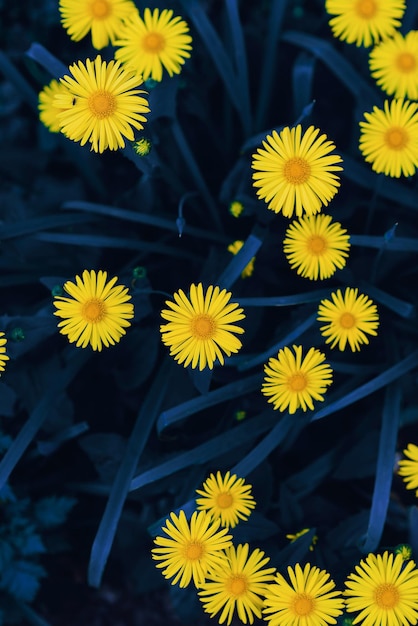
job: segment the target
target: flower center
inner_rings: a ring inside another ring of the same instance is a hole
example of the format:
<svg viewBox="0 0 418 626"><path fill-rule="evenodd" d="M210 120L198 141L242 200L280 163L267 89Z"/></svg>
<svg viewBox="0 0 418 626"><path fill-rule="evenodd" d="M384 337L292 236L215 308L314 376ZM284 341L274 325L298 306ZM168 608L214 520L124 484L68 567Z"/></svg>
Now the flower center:
<svg viewBox="0 0 418 626"><path fill-rule="evenodd" d="M156 32L150 32L144 37L142 41L143 47L146 52L155 53L161 52L165 47L166 41L164 37L160 33Z"/></svg>
<svg viewBox="0 0 418 626"><path fill-rule="evenodd" d="M108 117L112 115L116 109L116 99L114 95L109 92L104 90L100 90L90 95L88 99L88 105L93 115L98 118L101 119Z"/></svg>
<svg viewBox="0 0 418 626"><path fill-rule="evenodd" d="M355 9L358 15L363 18L368 19L374 17L377 11L377 8L375 0L358 0L357 5L356 3Z"/></svg>
<svg viewBox="0 0 418 626"><path fill-rule="evenodd" d="M239 596L243 594L247 591L248 586L246 577L242 575L235 575L230 578L227 584L228 590L231 593L236 596Z"/></svg>
<svg viewBox="0 0 418 626"><path fill-rule="evenodd" d="M326 251L327 247L327 242L325 238L319 235L312 235L307 242L307 246L310 253L314 255L320 256Z"/></svg>
<svg viewBox="0 0 418 626"><path fill-rule="evenodd" d="M386 609L392 609L398 604L399 600L399 591L393 584L389 583L384 583L379 585L375 591L375 601L379 608Z"/></svg>
<svg viewBox="0 0 418 626"><path fill-rule="evenodd" d="M101 321L104 317L106 313L106 307L103 301L97 298L93 298L87 301L86 301L82 308L81 314L83 318L87 321L91 323L96 323Z"/></svg>
<svg viewBox="0 0 418 626"><path fill-rule="evenodd" d="M185 549L185 557L189 560L196 560L201 559L204 553L204 549L203 545L199 542L191 542L189 543L188 543Z"/></svg>
<svg viewBox="0 0 418 626"><path fill-rule="evenodd" d="M206 314L201 314L194 317L191 322L191 330L192 334L195 338L203 340L211 338L214 334L216 330L216 326L215 322L212 317Z"/></svg>
<svg viewBox="0 0 418 626"><path fill-rule="evenodd" d="M223 492L218 495L216 500L218 507L224 509L228 508L232 505L233 501L233 498L231 494L227 492Z"/></svg>
<svg viewBox="0 0 418 626"><path fill-rule="evenodd" d="M299 616L306 616L312 613L314 608L314 604L313 600L308 594L301 593L296 595L296 596L292 603L292 607L295 614Z"/></svg>
<svg viewBox="0 0 418 626"><path fill-rule="evenodd" d="M290 378L289 376L288 384L291 390L295 392L301 391L306 388L307 384L307 380L305 374L304 374L300 372L300 373L293 374Z"/></svg>
<svg viewBox="0 0 418 626"><path fill-rule="evenodd" d="M404 53L400 53L397 57L396 62L397 68L402 72L408 73L414 70L416 66L416 59L414 55L405 51Z"/></svg>
<svg viewBox="0 0 418 626"><path fill-rule="evenodd" d="M350 312L346 312L341 315L341 316L339 321L342 328L346 329L350 329L354 327L356 323L356 319L353 314L349 313Z"/></svg>
<svg viewBox="0 0 418 626"><path fill-rule="evenodd" d="M394 127L387 130L385 134L384 138L388 147L394 150L400 150L405 147L408 141L408 135L405 129L398 127Z"/></svg>
<svg viewBox="0 0 418 626"><path fill-rule="evenodd" d="M298 157L293 157L288 160L285 164L283 174L287 181L292 184L297 185L305 183L308 179L311 173L311 169L309 165L305 159Z"/></svg>
<svg viewBox="0 0 418 626"><path fill-rule="evenodd" d="M93 18L102 19L108 17L111 13L111 7L110 3L106 0L95 0L91 3L90 7Z"/></svg>

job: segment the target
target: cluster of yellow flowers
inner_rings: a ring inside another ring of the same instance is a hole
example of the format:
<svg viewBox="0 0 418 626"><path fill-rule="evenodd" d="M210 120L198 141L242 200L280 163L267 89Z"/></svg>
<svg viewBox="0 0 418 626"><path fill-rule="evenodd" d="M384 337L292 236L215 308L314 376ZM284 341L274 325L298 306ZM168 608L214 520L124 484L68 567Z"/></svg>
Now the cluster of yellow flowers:
<svg viewBox="0 0 418 626"><path fill-rule="evenodd" d="M190 287L190 300L182 290L174 294L174 302L166 301L170 308L162 310L161 315L168 322L160 327L163 343L170 347L170 353L180 363L202 369L206 367L212 368L216 359L224 364L224 352L228 357L240 349L241 343L235 334L242 334L245 329L235 324L246 316L238 304L230 301L232 293L210 285L205 293L201 283ZM81 277L77 275L74 282L68 281L62 286L67 295L54 296L55 315L63 320L57 323L61 333L67 336L69 341L84 349L89 345L96 351L119 342L134 317L134 307L127 287L117 284L117 276L107 280L107 271L84 270ZM288 346L279 351L277 358L270 358L265 367L265 376L262 392L277 410L293 413L300 408L305 411L313 408L313 400L321 401L326 390L332 381L332 369L325 361L325 355L312 346L303 357L303 346L293 345L293 351ZM328 322L320 330L333 347L338 343L340 350L348 343L353 351L359 348L360 344L367 341L366 333L374 334L377 321L377 313L366 296L357 296L357 290L347 288L344 299L339 289L333 296L333 302L323 299L318 311L318 320ZM411 444L404 454L411 460L400 462L400 473L410 488L418 488L418 447ZM0 373L4 371L7 360L5 334L0 332ZM228 525L232 527L237 520L228 519ZM353 317L356 325L350 324Z"/></svg>
<svg viewBox="0 0 418 626"><path fill-rule="evenodd" d="M410 31L404 35L398 30L401 26L406 6L405 0L359 0L351 2L344 0L326 0L325 5L326 11L333 16L329 23L334 36L350 44L354 43L358 46L372 47L369 57L369 66L371 75L386 94L394 97L391 101L385 100L382 108L374 106L372 112L363 114L366 121L360 122L360 149L366 161L372 164L372 168L375 172L398 178L415 174L418 164L418 105L416 101L418 97L418 31Z"/></svg>
<svg viewBox="0 0 418 626"><path fill-rule="evenodd" d="M256 503L251 493L252 486L228 471L224 476L218 471L216 475L211 474L201 489L195 490L201 497L196 499L197 509L188 521L184 510L171 514L162 530L164 535L155 537L152 557L165 578L183 588L193 582L204 611L221 624L225 623L229 626L236 614L240 622L253 624L255 618L266 620L270 626L323 626L337 623L337 618L345 611L358 613L352 623L360 622L368 626L415 624L418 619L418 570L407 546L394 553L386 551L381 555L370 553L347 577L344 591L339 591L327 571L309 563L287 567L288 579L273 567L266 567L270 560L259 548L251 550L248 543L233 546L233 536L228 532L241 520L247 520Z"/></svg>
<svg viewBox="0 0 418 626"><path fill-rule="evenodd" d="M150 112L146 91L140 88L147 79L162 81L164 69L171 76L180 73L183 64L190 54L192 40L187 23L179 17L172 16L174 11L145 8L142 17L133 2L129 0L60 0L59 7L62 23L72 40L78 41L91 32L93 47L99 50L109 45L117 47L113 60L106 62L98 55L94 60L78 61L69 67L69 73L58 80L54 79L39 93L39 111L41 121L53 132L62 132L66 137L83 145L89 142L93 151L101 153L106 149L115 150L125 147L125 139L134 142L135 138L134 130L141 131L146 121L146 114ZM141 155L148 144L140 141L139 145L134 144L135 151Z"/></svg>

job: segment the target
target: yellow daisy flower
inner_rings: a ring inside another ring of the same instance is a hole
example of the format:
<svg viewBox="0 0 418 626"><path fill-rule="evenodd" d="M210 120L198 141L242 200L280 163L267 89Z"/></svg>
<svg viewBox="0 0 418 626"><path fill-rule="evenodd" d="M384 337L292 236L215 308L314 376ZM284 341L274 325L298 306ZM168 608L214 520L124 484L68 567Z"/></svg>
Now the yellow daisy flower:
<svg viewBox="0 0 418 626"><path fill-rule="evenodd" d="M116 43L118 47L115 53L115 58L128 66L136 72L142 75L144 80L150 78L161 82L164 68L171 77L181 72L182 66L190 56L192 38L189 34L189 28L186 22L179 17L173 17L173 11L165 8L161 12L157 7L152 13L149 8L145 8L143 20L137 11L130 15L129 19L125 20L124 26Z"/></svg>
<svg viewBox="0 0 418 626"><path fill-rule="evenodd" d="M9 359L9 355L8 357L6 353L6 348L7 340L5 336L4 332L0 332L0 377L2 372L4 372L6 363Z"/></svg>
<svg viewBox="0 0 418 626"><path fill-rule="evenodd" d="M379 318L377 307L369 297L363 294L358 294L358 289L346 288L343 296L340 289L331 294L332 301L327 299L322 300L318 309L318 321L327 323L320 327L320 332L326 338L326 342L332 348L338 345L338 349L343 351L348 343L353 352L359 350L362 344L369 344L368 335L376 336L379 323Z"/></svg>
<svg viewBox="0 0 418 626"><path fill-rule="evenodd" d="M101 153L106 149L114 150L125 147L125 138L134 141L133 128L141 130L146 119L144 114L149 112L148 102L145 97L146 93L138 88L142 84L142 79L125 70L115 61L106 62L98 55L94 61L87 59L85 64L80 61L69 67L72 76L66 75L60 81L67 88L68 93L55 95L54 105L64 110L58 114L61 131L70 139L84 145L90 141L92 150Z"/></svg>
<svg viewBox="0 0 418 626"><path fill-rule="evenodd" d="M365 121L360 122L361 133L359 147L366 161L372 164L372 168L375 172L398 178L402 175L409 176L414 175L418 164L418 122L417 103L397 99L390 101L385 100L383 110L374 105L372 113L364 113Z"/></svg>
<svg viewBox="0 0 418 626"><path fill-rule="evenodd" d="M225 551L224 561L210 570L198 593L205 612L213 618L221 611L221 614L218 619L219 624L225 623L230 626L235 611L243 624L254 623L254 616L261 619L261 611L263 604L263 595L267 585L274 577L275 568L264 568L270 560L263 551L256 549L249 553L249 544L239 544L236 548L232 546Z"/></svg>
<svg viewBox="0 0 418 626"><path fill-rule="evenodd" d="M137 10L135 4L130 0L59 0L59 8L62 24L73 41L80 41L91 31L92 43L93 47L97 49L101 49L110 44L114 44L117 36L122 25L122 21L126 18L133 12Z"/></svg>
<svg viewBox="0 0 418 626"><path fill-rule="evenodd" d="M41 121L51 132L58 133L60 130L60 126L58 114L63 110L54 105L54 99L57 94L67 94L68 92L65 86L53 78L49 84L42 89L38 96L38 103L39 117Z"/></svg>
<svg viewBox="0 0 418 626"><path fill-rule="evenodd" d="M372 77L376 80L377 83L387 94L396 98L405 98L413 100L418 100L418 31L410 31L405 36L396 31L392 38L388 38L373 48L369 56L369 65Z"/></svg>
<svg viewBox="0 0 418 626"><path fill-rule="evenodd" d="M329 215L319 214L313 216L307 215L291 223L287 229L283 243L283 249L292 269L296 269L298 274L311 280L326 279L332 276L337 269L341 269L345 266L350 247L349 236L346 230L342 228L340 223L333 221Z"/></svg>
<svg viewBox="0 0 418 626"><path fill-rule="evenodd" d="M328 204L337 192L340 185L339 178L334 172L341 171L342 167L338 164L343 161L339 155L330 154L336 147L324 134L318 136L320 130L310 126L302 136L302 125L283 128L279 135L274 129L271 135L267 135L262 147L253 155L252 168L257 171L253 174L253 186L258 188L256 192L259 198L264 199L270 209L277 213L282 212L285 217L291 217L294 213L299 217L304 213L311 215L319 212L322 206Z"/></svg>
<svg viewBox="0 0 418 626"><path fill-rule="evenodd" d="M273 403L273 408L282 411L288 410L290 414L295 413L298 408L314 410L314 406L312 400L323 401L323 395L332 381L332 369L325 361L325 355L315 348L310 348L303 359L303 346L293 345L294 355L288 346L278 351L277 358L271 358L264 366L265 377L261 392L268 397L268 402Z"/></svg>
<svg viewBox="0 0 418 626"><path fill-rule="evenodd" d="M358 46L368 47L381 40L391 36L400 25L406 6L405 0L326 0L325 7L328 14L336 16L329 21L333 36L350 44L354 43Z"/></svg>
<svg viewBox="0 0 418 626"><path fill-rule="evenodd" d="M359 612L352 624L360 623L364 626L406 626L417 623L418 617L418 571L413 560L405 563L401 555L395 555L386 551L381 555L370 554L355 567L356 573L351 573L345 582L346 610L350 612Z"/></svg>
<svg viewBox="0 0 418 626"><path fill-rule="evenodd" d="M245 318L242 308L236 303L229 302L232 294L217 286L210 285L204 294L203 286L200 282L198 285L191 284L189 298L181 289L173 295L175 302L165 301L169 309L164 309L161 313L161 317L169 322L160 327L163 343L170 347L170 354L181 364L202 370L206 367L212 369L216 358L223 366L224 362L224 353L228 356L237 352L243 344L234 334L242 334L244 329L234 324Z"/></svg>
<svg viewBox="0 0 418 626"><path fill-rule="evenodd" d="M225 561L225 555L224 550L232 545L232 536L227 534L228 530L224 528L219 529L220 520L212 520L211 516L204 512L193 512L189 523L183 510L180 510L178 517L174 512L170 513L171 522L168 518L165 525L162 529L166 536L157 536L154 540L156 548L152 549L152 558L160 562L156 564L156 568L164 568L162 574L167 579L172 579L171 584L178 584L182 588L188 586L192 579L196 587L202 586L209 569L219 565L223 565Z"/></svg>
<svg viewBox="0 0 418 626"><path fill-rule="evenodd" d="M328 572L308 563L303 570L298 563L294 568L288 566L287 570L290 584L281 573L277 573L274 582L268 585L265 595L264 619L268 621L270 626L324 626L338 622L335 618L343 613L344 601L341 596L341 591L335 590L335 584Z"/></svg>
<svg viewBox="0 0 418 626"><path fill-rule="evenodd" d="M232 476L228 470L224 476L218 471L216 475L212 474L209 477L203 484L203 489L196 489L196 493L203 497L195 499L198 510L205 510L215 519L220 519L222 526L233 528L238 524L240 520L247 520L256 503L251 493L252 486L245 483L244 478L238 478L234 473Z"/></svg>
<svg viewBox="0 0 418 626"><path fill-rule="evenodd" d="M403 454L407 457L407 459L399 461L399 468L398 473L402 478L406 485L406 489L416 489L416 495L418 498L418 446L411 443L403 450Z"/></svg>
<svg viewBox="0 0 418 626"><path fill-rule="evenodd" d="M132 324L127 320L132 319L134 314L133 304L128 301L132 298L128 293L128 289L122 285L115 286L117 276L107 282L107 272L103 271L84 270L82 277L75 276L76 283L67 281L62 288L72 297L56 296L53 303L57 309L53 314L63 319L58 325L62 334L67 335L70 343L76 342L76 346L85 348L89 343L94 350L102 351L102 345L107 347L119 342L121 337L126 333L125 329Z"/></svg>
<svg viewBox="0 0 418 626"><path fill-rule="evenodd" d="M255 257L252 257L248 264L244 268L241 273L241 276L243 279L249 277L253 274L254 269ZM244 240L236 240L227 247L228 251L235 255L239 252L244 244Z"/></svg>

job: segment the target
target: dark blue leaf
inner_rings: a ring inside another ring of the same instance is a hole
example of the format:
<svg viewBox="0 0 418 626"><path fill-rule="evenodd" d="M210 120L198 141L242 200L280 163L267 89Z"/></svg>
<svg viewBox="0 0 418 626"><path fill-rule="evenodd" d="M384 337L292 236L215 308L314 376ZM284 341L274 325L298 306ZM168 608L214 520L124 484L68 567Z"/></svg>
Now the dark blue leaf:
<svg viewBox="0 0 418 626"><path fill-rule="evenodd" d="M124 457L120 465L119 470L113 483L108 501L93 543L88 570L88 578L89 584L95 587L99 587L105 566L110 553L119 520L129 489L130 484L141 454L145 446L165 395L170 377L169 372L173 365L172 360L166 359L157 374L137 416L136 422L130 437Z"/></svg>
<svg viewBox="0 0 418 626"><path fill-rule="evenodd" d="M48 496L38 501L34 507L34 514L39 528L52 528L63 524L66 520L70 511L74 507L78 500L65 496Z"/></svg>
<svg viewBox="0 0 418 626"><path fill-rule="evenodd" d="M396 448L398 438L399 416L400 404L402 396L399 385L395 383L388 386L386 390L379 444L379 449L377 462L376 475L369 521L366 538L362 549L365 553L374 552L378 547L384 528L390 497Z"/></svg>
<svg viewBox="0 0 418 626"><path fill-rule="evenodd" d="M44 568L37 564L23 560L19 560L12 563L0 573L0 588L4 589L12 595L17 600L28 602L32 602L37 594L40 584L40 578L46 576L46 572Z"/></svg>

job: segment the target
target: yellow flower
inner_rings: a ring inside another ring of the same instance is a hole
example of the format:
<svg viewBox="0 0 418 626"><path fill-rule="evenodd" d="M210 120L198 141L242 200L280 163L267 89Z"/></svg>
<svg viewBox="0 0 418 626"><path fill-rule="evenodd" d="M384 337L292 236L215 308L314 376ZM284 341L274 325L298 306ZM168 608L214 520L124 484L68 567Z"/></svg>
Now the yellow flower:
<svg viewBox="0 0 418 626"><path fill-rule="evenodd" d="M346 288L343 296L340 289L331 294L332 301L327 299L322 300L318 309L318 321L327 323L320 327L320 332L326 338L326 342L332 348L338 345L339 350L343 351L348 343L352 351L360 350L361 345L370 343L367 335L376 336L379 323L379 317L376 305L365 294L358 294L358 289Z"/></svg>
<svg viewBox="0 0 418 626"><path fill-rule="evenodd" d="M118 47L115 53L115 58L128 66L140 75L146 80L150 77L157 81L162 81L163 69L171 76L180 73L186 58L190 58L191 44L192 40L187 23L179 17L173 17L173 11L165 8L161 12L157 7L152 13L149 8L145 8L143 20L137 11L130 15L129 19L125 20L124 26L116 43Z"/></svg>
<svg viewBox="0 0 418 626"><path fill-rule="evenodd" d="M402 18L406 7L405 0L326 0L325 8L328 13L335 16L329 22L334 36L350 44L355 43L357 47L363 45L367 47L378 41L393 35L396 29L400 27Z"/></svg>
<svg viewBox="0 0 418 626"><path fill-rule="evenodd" d="M308 533L311 530L308 528L306 528L299 531L294 534L288 534L287 533L286 538L290 540L291 543L293 543L298 539ZM318 539L317 535L313 535L312 542L308 549L311 551L313 551Z"/></svg>
<svg viewBox="0 0 418 626"><path fill-rule="evenodd" d="M232 216L236 218L237 218L241 215L244 210L244 207L242 203L238 201L232 201L229 207L229 211Z"/></svg>
<svg viewBox="0 0 418 626"><path fill-rule="evenodd" d="M356 572L349 575L345 583L346 608L348 612L359 612L352 624L360 623L364 626L406 626L417 623L418 617L418 571L413 560L405 563L400 553L396 556L385 551L383 555L370 554L355 567Z"/></svg>
<svg viewBox="0 0 418 626"><path fill-rule="evenodd" d="M236 548L232 546L226 550L223 562L210 570L198 594L203 605L204 611L213 617L222 611L218 621L221 625L226 621L227 626L230 626L235 610L241 622L253 624L255 616L261 619L261 611L263 604L263 595L267 585L274 577L275 568L267 568L263 567L270 561L263 551L256 549L249 553L249 544L239 544Z"/></svg>
<svg viewBox="0 0 418 626"><path fill-rule="evenodd" d="M2 372L4 372L6 363L9 359L9 355L8 357L6 353L6 348L7 340L5 336L4 332L0 332L0 377Z"/></svg>
<svg viewBox="0 0 418 626"><path fill-rule="evenodd" d="M275 581L267 587L263 612L264 618L269 622L269 626L323 626L338 622L335 618L342 614L344 603L340 591L334 591L335 585L328 572L308 563L303 570L298 563L293 570L289 565L287 569L290 584L281 573L276 574Z"/></svg>
<svg viewBox="0 0 418 626"><path fill-rule="evenodd" d="M196 498L196 502L198 510L205 510L215 519L220 519L222 526L233 528L238 524L240 520L247 520L256 503L251 493L252 486L245 483L244 478L238 478L234 473L232 476L228 470L223 478L219 470L216 475L212 474L209 477L203 484L203 488L196 490L196 493L204 497Z"/></svg>
<svg viewBox="0 0 418 626"><path fill-rule="evenodd" d="M405 561L410 560L412 555L412 549L410 545L408 544L399 544L394 548L394 553L397 554L401 555L401 556L404 562Z"/></svg>
<svg viewBox="0 0 418 626"><path fill-rule="evenodd" d="M254 269L255 257L252 257L248 264L244 268L241 273L241 276L243 279L249 277L253 274ZM244 244L244 241L240 240L236 240L227 247L228 251L235 255L239 252Z"/></svg>
<svg viewBox="0 0 418 626"><path fill-rule="evenodd" d="M374 105L372 113L363 113L367 121L360 122L361 133L359 147L366 161L372 164L372 168L375 172L398 178L402 175L410 176L414 174L418 165L418 116L416 103L398 99L390 101L385 100L383 110Z"/></svg>
<svg viewBox="0 0 418 626"><path fill-rule="evenodd" d="M340 223L333 221L329 215L319 214L314 216L307 215L291 223L286 231L283 243L283 249L292 269L296 269L298 274L311 280L326 279L332 276L337 269L341 269L345 266L350 247L349 236L346 230L342 228Z"/></svg>
<svg viewBox="0 0 418 626"><path fill-rule="evenodd" d="M264 366L265 377L261 392L268 397L268 402L273 403L273 407L283 412L287 409L291 415L300 407L304 411L314 409L312 400L323 401L323 395L332 381L332 368L325 362L325 355L315 348L311 347L304 358L302 357L302 346L293 345L294 355L288 346L278 352L277 358L271 358Z"/></svg>
<svg viewBox="0 0 418 626"><path fill-rule="evenodd" d="M414 444L409 443L406 449L403 450L403 454L407 457L408 460L403 460L399 461L399 468L398 473L402 478L406 485L406 489L416 489L416 495L418 498L418 446Z"/></svg>
<svg viewBox="0 0 418 626"><path fill-rule="evenodd" d="M73 41L78 41L82 39L91 31L92 43L93 47L97 49L101 49L110 44L114 44L117 36L122 25L122 21L130 15L136 8L135 4L129 0L59 0L59 9L61 16L61 21L68 34Z"/></svg>
<svg viewBox="0 0 418 626"><path fill-rule="evenodd" d="M418 31L410 31L404 36L399 32L395 32L393 37L385 40L373 48L369 56L369 65L372 77L376 80L377 84L389 95L398 98L405 98L413 100L418 100Z"/></svg>
<svg viewBox="0 0 418 626"><path fill-rule="evenodd" d="M135 153L142 157L148 155L150 151L152 146L151 141L145 138L142 138L139 140L133 143L133 149Z"/></svg>
<svg viewBox="0 0 418 626"><path fill-rule="evenodd" d="M58 114L63 110L54 105L54 99L57 94L64 94L68 93L67 88L55 79L52 79L49 84L42 89L38 96L38 103L39 117L41 121L51 132L58 133L60 130L60 126Z"/></svg>
<svg viewBox="0 0 418 626"><path fill-rule="evenodd" d="M87 59L85 64L80 61L69 67L72 76L66 75L60 80L67 89L69 94L55 95L54 105L64 109L58 116L61 130L67 137L84 145L89 141L93 151L101 153L106 149L114 150L125 147L124 137L133 142L134 136L132 128L141 130L146 119L144 114L149 112L148 102L144 96L146 92L137 88L142 84L142 79L125 70L115 61L106 62L98 55L94 61Z"/></svg>
<svg viewBox="0 0 418 626"><path fill-rule="evenodd" d="M224 362L224 353L228 356L237 352L243 344L234 334L242 334L244 329L234 324L246 317L237 303L230 303L231 293L221 289L217 286L210 285L204 294L202 283L197 285L191 284L189 299L181 289L173 295L175 302L165 301L169 309L164 309L161 313L162 318L170 322L160 326L163 343L170 347L170 354L181 364L202 370L207 366L212 370L216 358L223 366Z"/></svg>
<svg viewBox="0 0 418 626"><path fill-rule="evenodd" d="M99 270L97 274L94 270L89 271L84 270L82 277L75 276L76 283L67 281L62 288L72 297L56 296L54 300L54 304L57 310L53 314L63 319L58 325L62 334L67 335L70 343L76 342L76 346L85 348L89 343L94 350L102 351L102 345L107 347L119 342L121 337L126 333L125 328L131 325L128 320L133 318L134 311L127 288L121 285L115 286L118 277L113 278L107 283L107 272Z"/></svg>
<svg viewBox="0 0 418 626"><path fill-rule="evenodd" d="M204 512L193 512L189 523L183 510L180 510L178 517L174 512L170 513L171 521L167 518L166 525L162 529L166 536L157 536L154 540L156 548L152 549L152 559L162 561L156 564L156 568L166 568L161 572L166 579L172 579L171 584L178 584L182 588L188 586L192 579L195 586L200 587L204 582L208 569L225 562L224 550L232 544L232 536L227 534L228 530L224 528L219 529L220 520L213 521L210 515Z"/></svg>
<svg viewBox="0 0 418 626"><path fill-rule="evenodd" d="M334 172L343 170L337 163L342 162L341 156L330 154L336 147L324 133L318 137L320 130L310 126L303 135L301 125L292 128L286 127L279 134L274 130L263 142L263 147L253 154L252 169L257 170L253 175L253 186L257 188L258 197L264 199L270 209L277 213L282 212L285 217L302 216L303 212L309 215L319 212L322 206L328 204L337 192L340 184L338 176Z"/></svg>

